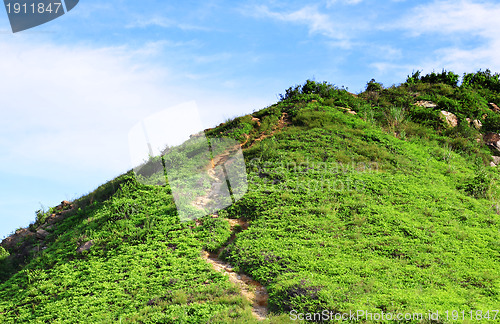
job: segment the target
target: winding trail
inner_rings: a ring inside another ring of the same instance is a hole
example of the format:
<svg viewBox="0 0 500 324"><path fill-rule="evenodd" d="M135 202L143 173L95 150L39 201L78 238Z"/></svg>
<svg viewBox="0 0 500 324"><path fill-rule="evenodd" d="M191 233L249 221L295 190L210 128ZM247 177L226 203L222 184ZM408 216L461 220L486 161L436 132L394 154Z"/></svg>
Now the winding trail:
<svg viewBox="0 0 500 324"><path fill-rule="evenodd" d="M257 320L265 320L268 313L268 294L267 290L263 285L256 281L246 274L234 272L234 268L228 263L220 259L219 256L227 246L234 242L237 233L236 226L240 226L242 230L246 230L250 226L248 222L242 219L233 219L223 218L230 223L231 236L223 246L216 252L210 252L203 250L201 256L207 262L217 271L222 273L228 276L229 281L237 285L240 289L243 296L252 303L252 313ZM207 165L206 169L207 175L217 183L220 183L222 175L216 174L215 167L227 163L231 153L234 150L240 149L243 144L239 144L223 153L216 156L212 159L211 163ZM203 210L209 205L216 196L212 193L208 193L197 198L192 205L197 208ZM284 113L279 123L283 125L286 115ZM202 225L199 219L195 221L197 226ZM219 217L217 213L211 217Z"/></svg>
<svg viewBox="0 0 500 324"><path fill-rule="evenodd" d="M232 233L230 238L223 247L216 252L212 253L205 251L202 252L202 258L212 265L215 270L229 276L230 281L239 287L242 295L252 303L252 314L259 320L265 320L268 313L267 305L268 297L267 289L258 282L254 280L248 275L234 272L233 267L228 263L223 261L218 257L225 247L230 244L235 240L236 234L235 228L237 224L244 230L248 228L248 223L240 219L226 219L230 224Z"/></svg>

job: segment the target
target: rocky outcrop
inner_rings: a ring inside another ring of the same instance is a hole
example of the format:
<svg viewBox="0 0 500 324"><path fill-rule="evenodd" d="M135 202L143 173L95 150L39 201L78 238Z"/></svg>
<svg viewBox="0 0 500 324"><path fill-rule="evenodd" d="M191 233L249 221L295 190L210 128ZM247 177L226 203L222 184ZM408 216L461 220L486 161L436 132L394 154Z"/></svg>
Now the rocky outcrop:
<svg viewBox="0 0 500 324"><path fill-rule="evenodd" d="M48 216L42 224L36 223L31 225L27 228L22 228L3 240L0 245L10 253L10 257L18 260L19 263L23 263L27 257L31 256L35 253L45 249L47 247L46 240L50 234L49 230L52 230L56 223L68 216L75 206L68 201L64 201L54 209L56 213Z"/></svg>
<svg viewBox="0 0 500 324"><path fill-rule="evenodd" d="M493 161L491 163L490 161L490 166L495 167L500 164L500 156L492 156Z"/></svg>
<svg viewBox="0 0 500 324"><path fill-rule="evenodd" d="M354 111L349 108L342 107L338 107L338 108L343 110L348 113L353 115L357 115L357 112Z"/></svg>
<svg viewBox="0 0 500 324"><path fill-rule="evenodd" d="M260 119L252 116L252 121L256 123L259 128L261 124L260 122Z"/></svg>
<svg viewBox="0 0 500 324"><path fill-rule="evenodd" d="M482 127L482 123L481 121L476 119L477 120L471 120L471 118L467 118L465 119L470 127L472 122L472 126L478 130L480 130Z"/></svg>
<svg viewBox="0 0 500 324"><path fill-rule="evenodd" d="M458 125L458 120L457 116L452 113L445 111L441 111L440 114L441 119L446 122L447 125L454 128L455 127Z"/></svg>
<svg viewBox="0 0 500 324"><path fill-rule="evenodd" d="M26 228L23 228L18 230L13 234L6 238L2 241L1 246L10 251L15 250L21 246L23 242L27 241L28 238L35 235L36 234L30 231Z"/></svg>
<svg viewBox="0 0 500 324"><path fill-rule="evenodd" d="M88 241L79 246L76 251L78 253L83 253L84 251L88 251L93 246L94 242L91 240L92 241Z"/></svg>
<svg viewBox="0 0 500 324"><path fill-rule="evenodd" d="M416 106L422 106L420 107L430 108L432 109L437 107L437 104L433 103L434 102L421 100L415 103Z"/></svg>
<svg viewBox="0 0 500 324"><path fill-rule="evenodd" d="M41 240L44 240L49 234L49 232L43 229L38 229L36 233L36 237Z"/></svg>
<svg viewBox="0 0 500 324"><path fill-rule="evenodd" d="M489 108L495 112L500 112L500 108L494 103L491 103L487 104L491 107Z"/></svg>
<svg viewBox="0 0 500 324"><path fill-rule="evenodd" d="M483 135L483 140L486 145L487 145L492 149L500 152L500 134L490 132Z"/></svg>

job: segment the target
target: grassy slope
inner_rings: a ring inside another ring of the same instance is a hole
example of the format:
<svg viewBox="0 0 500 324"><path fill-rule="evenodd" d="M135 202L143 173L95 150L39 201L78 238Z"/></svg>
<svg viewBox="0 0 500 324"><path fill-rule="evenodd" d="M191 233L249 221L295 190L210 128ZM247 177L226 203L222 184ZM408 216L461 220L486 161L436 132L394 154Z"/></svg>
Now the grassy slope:
<svg viewBox="0 0 500 324"><path fill-rule="evenodd" d="M474 175L474 168L465 157L423 141L403 141L373 129L354 117L312 103L311 111L326 110L325 115L337 120L320 128L293 127L251 149L248 154L269 152L261 159L274 162L255 166L267 174L261 179L256 173L251 173L253 185L243 200L225 211L229 217L244 215L254 221L251 228L240 235L226 256L228 260L270 287L272 310L282 312L293 309L306 311L327 309L341 311L357 310L384 311L466 310L494 308L498 304L499 280L498 271L498 216L489 203L468 196L456 189L465 179ZM336 156L350 157L355 163L337 173ZM370 170L362 172L362 160L380 161L378 171ZM348 183L363 184L348 191Z"/></svg>
<svg viewBox="0 0 500 324"><path fill-rule="evenodd" d="M260 125L250 116L243 116L207 133L212 136L222 133L246 143L245 156L248 168L249 190L243 199L220 213L221 216L251 220L249 229L240 233L222 257L267 286L270 294L270 310L281 315L292 309L302 311L335 310L341 312L360 309L373 311L486 310L498 307L500 286L499 269L499 217L494 206L498 197L496 185L498 170L483 165L489 154L475 139L477 132L463 126L447 131L433 111L415 107L411 103L421 99L439 101L454 106L459 117L477 117L485 107L481 100L477 112L464 109L462 90L440 85L419 84L363 93L357 98L339 90L328 96L311 94L293 97L252 115L260 119ZM217 250L230 236L228 223L218 219L204 218L202 226L196 227L194 222L179 223L169 188L139 185L129 174L121 178L121 188L110 198L91 202L90 196L82 198L80 209L52 230L48 248L0 285L0 322L41 322L138 322L150 323L251 321L249 306L223 276L213 271L200 257L200 249ZM89 240L95 241L90 251L78 255L75 248ZM496 99L470 91L470 97L486 101ZM338 108L347 106L359 113L355 117ZM289 125L278 130L284 112ZM273 322L286 321L286 314L273 318ZM255 142L263 134L270 136Z"/></svg>

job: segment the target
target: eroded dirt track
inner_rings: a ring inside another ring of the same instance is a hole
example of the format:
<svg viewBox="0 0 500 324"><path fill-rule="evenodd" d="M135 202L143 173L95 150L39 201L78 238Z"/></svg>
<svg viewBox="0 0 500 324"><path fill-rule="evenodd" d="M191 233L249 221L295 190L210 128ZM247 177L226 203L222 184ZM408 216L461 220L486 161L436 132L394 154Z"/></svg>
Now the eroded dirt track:
<svg viewBox="0 0 500 324"><path fill-rule="evenodd" d="M225 247L216 252L212 253L205 251L202 252L202 256L206 261L212 265L215 270L229 276L230 281L238 286L241 290L242 295L252 303L252 314L259 320L264 320L268 313L267 307L268 297L267 289L262 285L247 275L234 272L233 268L230 264L225 262L218 258L218 256ZM235 226L240 225L243 230L248 229L248 223L239 219L225 219L230 223L232 232L231 237L227 243L226 246L234 241L236 233L235 232Z"/></svg>

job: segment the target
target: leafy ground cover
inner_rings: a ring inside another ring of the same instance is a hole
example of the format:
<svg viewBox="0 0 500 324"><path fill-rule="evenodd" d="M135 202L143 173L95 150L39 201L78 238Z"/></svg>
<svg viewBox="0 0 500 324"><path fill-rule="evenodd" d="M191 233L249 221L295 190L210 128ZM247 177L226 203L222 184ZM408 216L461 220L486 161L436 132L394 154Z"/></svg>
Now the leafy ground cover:
<svg viewBox="0 0 500 324"><path fill-rule="evenodd" d="M270 323L290 322L289 311L313 313L325 310L346 313L362 310L374 313L406 313L491 311L498 309L500 286L500 254L498 169L489 166L493 152L481 141L481 132L500 132L500 116L487 105L491 102L500 104L498 76L488 71L465 75L460 86L457 75L445 71L424 76L416 72L400 85L387 88L371 79L365 92L355 95L329 84L310 81L286 90L277 104L206 131L208 137L231 137L243 143L249 188L242 200L219 212L220 218L205 217L198 221L180 222L168 184L160 186L140 184L130 172L74 202L78 207L49 231L49 235L39 248L23 259L14 258L15 251L0 250L0 267L3 271L0 287L0 322L65 323L81 322L198 323L253 322L250 304L227 278L212 269L200 256L202 250L217 251L227 243L231 235L229 224L221 218L241 218L250 222L248 229L240 231L219 256L267 287L269 294ZM459 120L458 127L451 128L438 116L441 109L454 113ZM465 118L481 120L483 127L477 130ZM81 253L75 251L86 242L92 242L91 248ZM432 101L436 107L416 106L416 101ZM42 213L34 227L44 224L46 215ZM441 318L439 322L454 322Z"/></svg>

